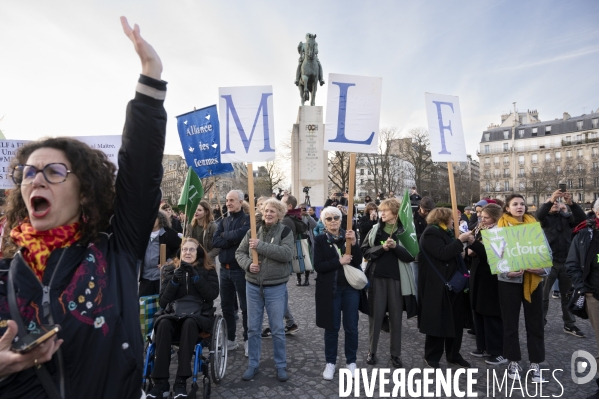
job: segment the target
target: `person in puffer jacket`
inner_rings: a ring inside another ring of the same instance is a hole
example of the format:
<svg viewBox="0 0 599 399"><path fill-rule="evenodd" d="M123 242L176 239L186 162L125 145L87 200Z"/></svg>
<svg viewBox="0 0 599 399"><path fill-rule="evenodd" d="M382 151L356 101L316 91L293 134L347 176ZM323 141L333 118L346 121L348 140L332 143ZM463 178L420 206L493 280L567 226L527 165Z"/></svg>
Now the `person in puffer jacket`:
<svg viewBox="0 0 599 399"><path fill-rule="evenodd" d="M147 398L162 398L164 393L169 392L170 388L168 380L171 355L171 345L174 339L179 341L178 366L174 386L174 397L187 397L186 386L186 380L192 375L191 364L191 358L200 333L209 334L212 330L214 311L213 303L219 294L219 284L217 272L211 260L197 240L193 238L184 238L181 249L181 257L164 266L161 292L159 302L162 309L157 315L155 326L155 337L156 349L155 366L152 372L152 376L155 385L148 394Z"/></svg>

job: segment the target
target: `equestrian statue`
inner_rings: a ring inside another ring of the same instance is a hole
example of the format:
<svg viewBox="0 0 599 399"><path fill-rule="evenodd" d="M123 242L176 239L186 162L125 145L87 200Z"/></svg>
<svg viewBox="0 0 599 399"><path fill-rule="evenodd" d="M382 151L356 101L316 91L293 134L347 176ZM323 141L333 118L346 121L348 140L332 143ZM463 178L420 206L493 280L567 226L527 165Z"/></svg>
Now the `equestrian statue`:
<svg viewBox="0 0 599 399"><path fill-rule="evenodd" d="M324 85L322 67L318 58L318 45L315 40L316 34L306 33L306 43L300 42L298 46L298 51L300 55L298 67L297 66L295 85L299 87L302 107L309 99L311 107L315 105L315 99L317 88L317 81L319 81L321 86Z"/></svg>

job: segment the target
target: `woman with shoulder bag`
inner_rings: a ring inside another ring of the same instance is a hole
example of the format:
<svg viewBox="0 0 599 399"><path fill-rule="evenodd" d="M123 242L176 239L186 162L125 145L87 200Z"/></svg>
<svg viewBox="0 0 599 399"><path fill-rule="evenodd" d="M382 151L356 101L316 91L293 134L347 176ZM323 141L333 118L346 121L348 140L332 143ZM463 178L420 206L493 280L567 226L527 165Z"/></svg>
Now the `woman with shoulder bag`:
<svg viewBox="0 0 599 399"><path fill-rule="evenodd" d="M380 223L375 224L365 236L362 245L364 256L368 262L366 273L370 282L368 290L369 310L369 340L370 344L367 360L367 364L376 364L376 351L385 313L389 314L390 350L393 367L402 368L401 351L402 317L404 309L409 308L408 303L415 309L416 307L414 277L409 263L414 261L414 257L404 248L396 237L399 230L404 230L398 218L401 203L395 198L383 200L380 206L381 215Z"/></svg>
<svg viewBox="0 0 599 399"><path fill-rule="evenodd" d="M471 232L463 233L456 239L453 232L453 219L452 210L445 208L435 208L427 216L426 221L428 225L422 234L420 240L420 246L421 250L418 256L419 271L418 290L420 302L420 314L418 322L418 326L421 333L426 334L424 359L427 366L434 368L439 368L439 362L445 350L447 362L462 367L470 367L470 365L460 354L465 315L463 291L455 292L450 290L446 285L456 273L466 273L462 257L465 243L471 243L475 240Z"/></svg>
<svg viewBox="0 0 599 399"><path fill-rule="evenodd" d="M361 291L352 287L349 283L344 270L344 265L348 265L361 271L362 254L355 235L355 231L346 231L341 228L341 211L335 207L326 207L321 212L321 217L326 229L324 234L315 237L314 268L317 273L315 298L316 310L316 326L325 329L324 336L326 364L322 379L330 380L334 378L337 357L338 337L341 324L341 315L343 312L343 326L345 333L345 355L347 367L352 373L356 368L358 341L358 322L361 297ZM346 238L351 238L351 255L345 254L346 246Z"/></svg>
<svg viewBox="0 0 599 399"><path fill-rule="evenodd" d="M498 286L504 330L504 356L509 360L508 375L511 379L519 379L522 374L522 369L518 363L521 359L521 355L519 339L519 329L520 309L524 308L524 315L527 339L527 344L533 383L548 382L541 378L539 364L545 360L543 313L543 277L549 274L550 268L545 269L529 269L516 272L500 273L498 277ZM498 227L505 227L538 222L535 218L526 212L526 204L523 196L519 194L512 194L506 199L503 216L498 220Z"/></svg>

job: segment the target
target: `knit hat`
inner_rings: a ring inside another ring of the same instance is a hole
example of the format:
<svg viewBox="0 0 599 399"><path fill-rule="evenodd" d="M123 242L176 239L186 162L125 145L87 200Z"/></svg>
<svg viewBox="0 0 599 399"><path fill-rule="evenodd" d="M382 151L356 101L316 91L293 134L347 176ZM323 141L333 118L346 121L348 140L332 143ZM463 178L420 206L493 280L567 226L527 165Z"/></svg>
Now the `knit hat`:
<svg viewBox="0 0 599 399"><path fill-rule="evenodd" d="M489 204L488 203L486 200L482 200L478 202L475 205L475 207L483 207Z"/></svg>

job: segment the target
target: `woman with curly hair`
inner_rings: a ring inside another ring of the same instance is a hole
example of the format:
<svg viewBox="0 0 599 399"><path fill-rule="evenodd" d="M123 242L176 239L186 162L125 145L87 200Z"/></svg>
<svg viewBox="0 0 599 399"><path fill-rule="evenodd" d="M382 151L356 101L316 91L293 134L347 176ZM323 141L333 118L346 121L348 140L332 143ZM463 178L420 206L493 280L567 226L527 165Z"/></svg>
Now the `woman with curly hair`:
<svg viewBox="0 0 599 399"><path fill-rule="evenodd" d="M191 237L198 241L207 252L207 255L213 262L220 251L220 248L213 248L212 239L217 227L211 210L210 205L207 201L202 200L198 205L193 218L187 229L186 234L187 237Z"/></svg>
<svg viewBox="0 0 599 399"><path fill-rule="evenodd" d="M162 64L156 52L140 35L138 25L131 29L125 17L121 17L123 30L133 43L142 63L142 73L138 81L135 98L128 104L125 125L118 157L119 170L115 180L115 167L102 152L72 138L54 138L28 143L18 150L11 164L12 178L17 187L11 192L7 214L7 228L11 229L9 243L0 264L0 329L3 342L12 342L17 333L21 339L34 339L45 331L48 325L58 324L61 328L57 340L51 339L25 354L14 353L4 345L0 351L0 391L5 398L141 398L143 341L140 332L136 260L142 257L159 207L166 125L166 113L163 106L167 83L161 80Z"/></svg>

